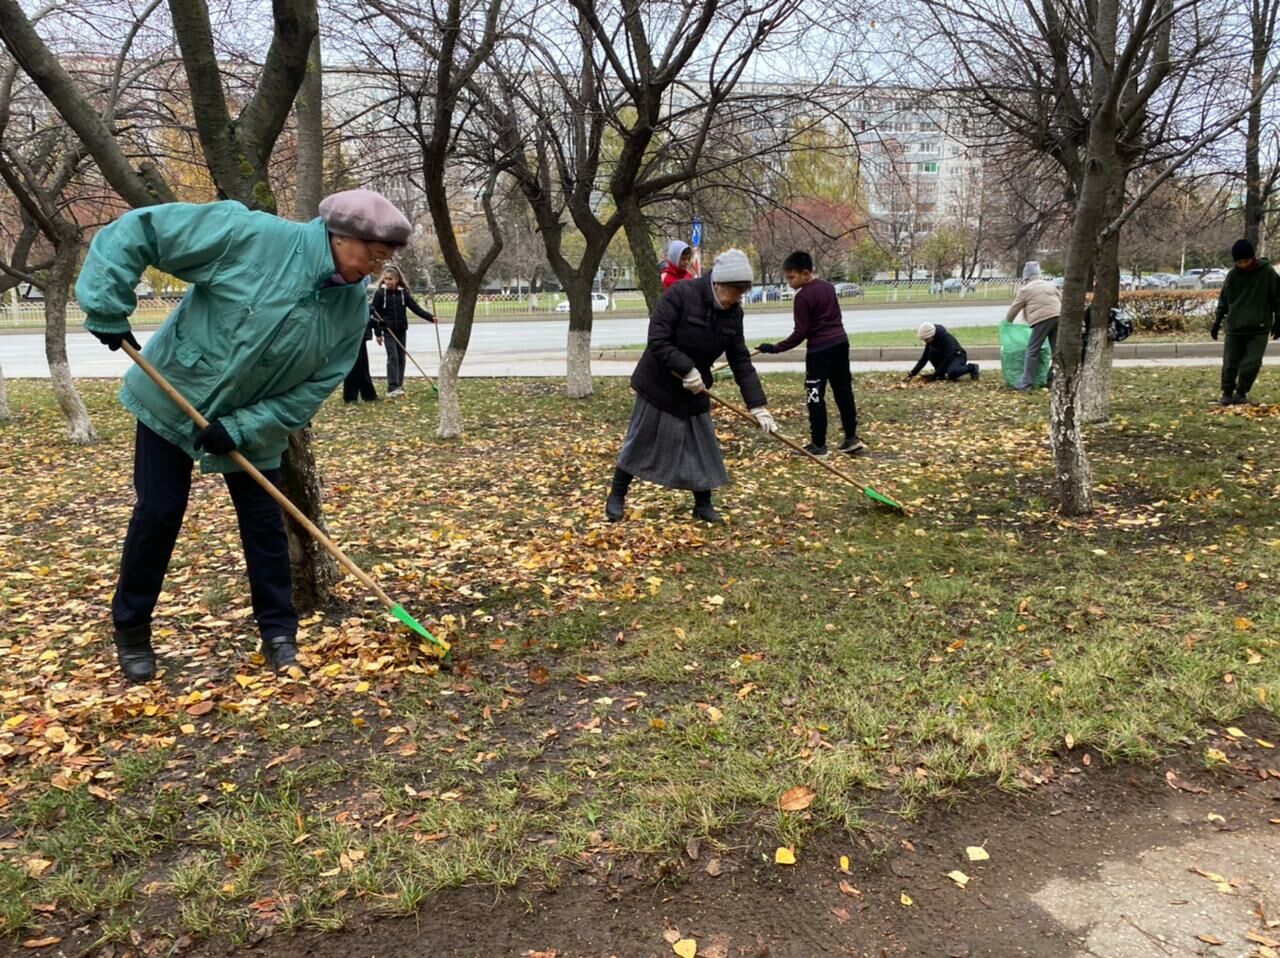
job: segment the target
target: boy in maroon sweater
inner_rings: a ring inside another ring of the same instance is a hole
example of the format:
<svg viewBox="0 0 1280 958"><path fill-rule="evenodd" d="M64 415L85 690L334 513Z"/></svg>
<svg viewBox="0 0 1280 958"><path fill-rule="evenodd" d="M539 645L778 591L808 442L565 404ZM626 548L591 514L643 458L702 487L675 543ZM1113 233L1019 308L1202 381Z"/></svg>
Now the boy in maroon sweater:
<svg viewBox="0 0 1280 958"><path fill-rule="evenodd" d="M845 435L837 450L851 455L868 448L857 436L857 414L849 362L849 341L843 325L841 308L833 285L813 275L813 261L809 252L795 251L784 260L783 273L789 286L797 291L794 300L794 331L782 342L759 344L758 351L769 354L784 352L807 340L805 391L812 440L805 450L819 458L829 455L826 444L828 419L825 398L826 384L830 382L834 399L839 411Z"/></svg>

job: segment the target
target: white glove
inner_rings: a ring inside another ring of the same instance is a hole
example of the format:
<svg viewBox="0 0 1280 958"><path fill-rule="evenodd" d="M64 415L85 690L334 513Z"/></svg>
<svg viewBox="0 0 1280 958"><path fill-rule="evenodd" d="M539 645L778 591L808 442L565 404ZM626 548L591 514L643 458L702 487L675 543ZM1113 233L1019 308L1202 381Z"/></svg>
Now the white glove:
<svg viewBox="0 0 1280 958"><path fill-rule="evenodd" d="M777 426L776 421L768 409L764 407L749 410L751 414L755 417L762 431L767 434L777 432Z"/></svg>
<svg viewBox="0 0 1280 958"><path fill-rule="evenodd" d="M696 367L683 377L682 384L685 389L696 395L706 392L707 388L700 372Z"/></svg>

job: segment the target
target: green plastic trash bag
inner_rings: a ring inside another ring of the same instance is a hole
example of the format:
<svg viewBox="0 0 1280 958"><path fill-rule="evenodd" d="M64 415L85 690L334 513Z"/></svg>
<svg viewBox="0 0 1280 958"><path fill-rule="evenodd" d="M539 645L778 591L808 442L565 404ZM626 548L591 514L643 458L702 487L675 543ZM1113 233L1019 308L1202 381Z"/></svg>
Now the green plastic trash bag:
<svg viewBox="0 0 1280 958"><path fill-rule="evenodd" d="M1031 327L1022 323L1000 322L999 326L1000 352L1002 372L1005 383L1011 387L1016 386L1023 372L1026 351L1031 335ZM1041 347L1039 364L1033 386L1042 387L1047 383L1052 363L1052 353L1047 337Z"/></svg>

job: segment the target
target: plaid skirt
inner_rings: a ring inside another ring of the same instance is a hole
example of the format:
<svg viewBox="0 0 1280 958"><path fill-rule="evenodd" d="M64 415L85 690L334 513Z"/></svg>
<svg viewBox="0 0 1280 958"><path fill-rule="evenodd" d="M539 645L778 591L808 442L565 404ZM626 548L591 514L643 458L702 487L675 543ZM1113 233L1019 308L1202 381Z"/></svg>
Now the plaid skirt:
<svg viewBox="0 0 1280 958"><path fill-rule="evenodd" d="M671 488L695 491L710 490L729 483L728 477L710 413L703 413L690 418L684 418L664 412L641 397L637 396L624 442L617 463L618 467L637 477Z"/></svg>

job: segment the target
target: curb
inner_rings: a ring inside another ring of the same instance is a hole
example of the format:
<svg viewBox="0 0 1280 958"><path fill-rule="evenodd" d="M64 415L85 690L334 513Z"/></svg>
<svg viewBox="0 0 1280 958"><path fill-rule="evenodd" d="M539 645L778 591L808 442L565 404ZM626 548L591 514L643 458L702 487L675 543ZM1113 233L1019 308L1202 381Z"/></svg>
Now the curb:
<svg viewBox="0 0 1280 958"><path fill-rule="evenodd" d="M1121 343L1114 346L1113 359L1164 359L1221 357L1222 344L1214 342L1190 342L1186 343ZM850 362L914 362L921 355L921 347L857 347L850 350ZM622 361L639 359L642 353L638 350L605 349L592 351L592 359ZM793 363L803 360L803 350L794 350L785 354L758 355L752 359L754 363L764 365L772 363ZM1000 357L1000 346L986 345L966 349L969 359L977 361L998 361Z"/></svg>

